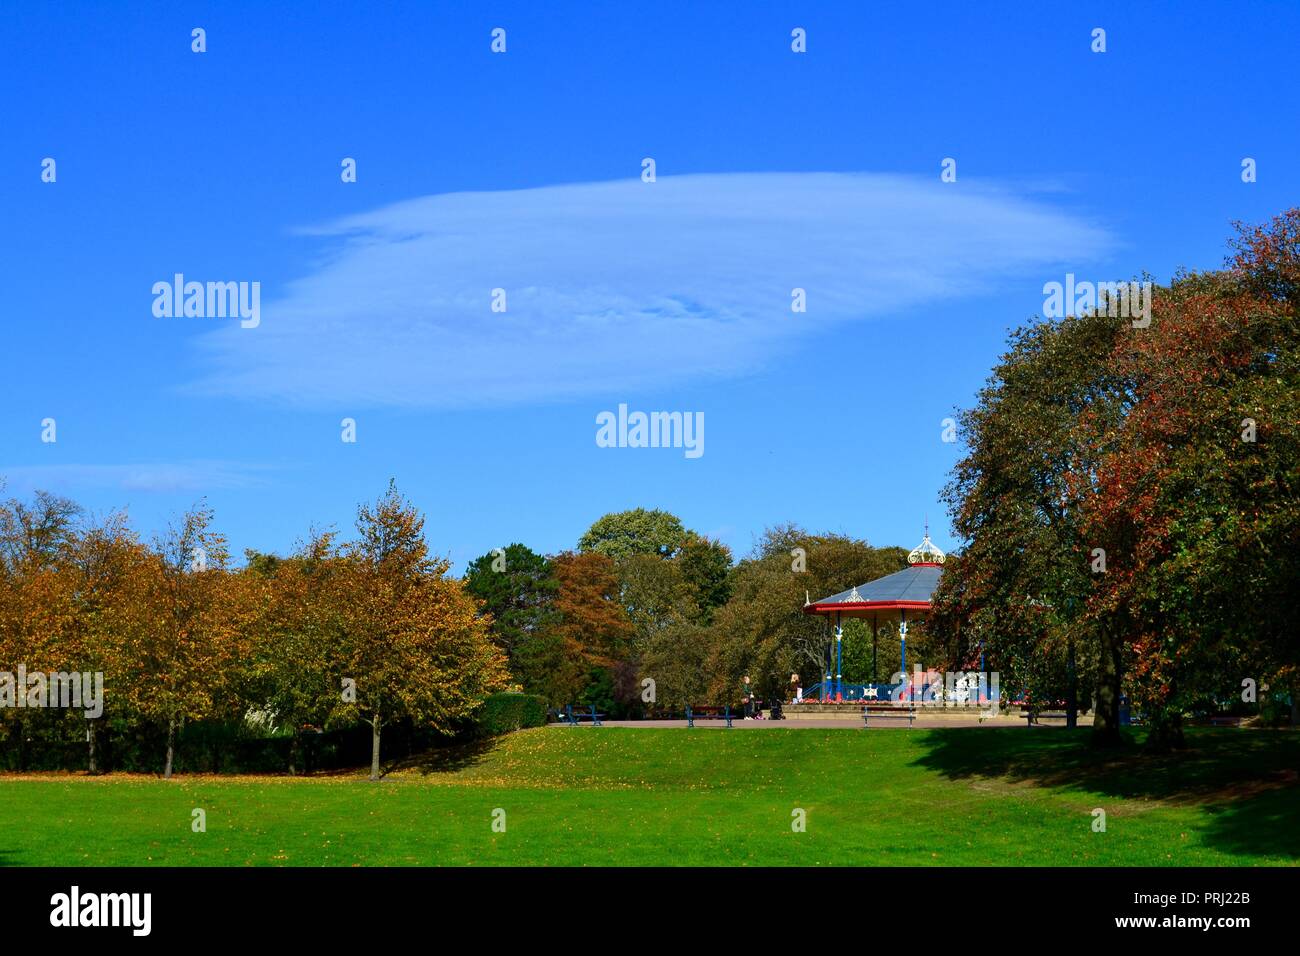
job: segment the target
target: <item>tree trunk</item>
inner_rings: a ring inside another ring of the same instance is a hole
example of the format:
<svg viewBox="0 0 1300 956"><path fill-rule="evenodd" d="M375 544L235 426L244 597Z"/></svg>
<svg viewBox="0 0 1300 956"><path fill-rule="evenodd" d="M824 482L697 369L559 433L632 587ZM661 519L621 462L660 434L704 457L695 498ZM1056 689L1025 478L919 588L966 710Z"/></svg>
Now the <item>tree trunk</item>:
<svg viewBox="0 0 1300 956"><path fill-rule="evenodd" d="M18 731L18 768L19 772L25 772L27 768L27 727L25 718L20 717L17 723ZM24 693L24 689L19 689L19 693Z"/></svg>
<svg viewBox="0 0 1300 956"><path fill-rule="evenodd" d="M96 721L92 719L87 721L88 761L88 773L95 776L98 772L97 756L96 747Z"/></svg>
<svg viewBox="0 0 1300 956"><path fill-rule="evenodd" d="M297 759L299 752L301 735L296 731L291 739L288 764L288 772L292 775L297 775Z"/></svg>
<svg viewBox="0 0 1300 956"><path fill-rule="evenodd" d="M1166 753L1178 749L1184 749L1186 745L1183 731L1182 714L1161 710L1154 710L1150 716L1150 731L1144 749L1152 753Z"/></svg>
<svg viewBox="0 0 1300 956"><path fill-rule="evenodd" d="M1290 725L1294 727L1300 724L1300 687L1293 687L1291 691Z"/></svg>
<svg viewBox="0 0 1300 956"><path fill-rule="evenodd" d="M381 719L380 715L377 711L373 717L372 728L372 757L370 781L376 781L379 779L380 767L380 749Z"/></svg>
<svg viewBox="0 0 1300 956"><path fill-rule="evenodd" d="M164 778L169 780L172 776L174 752L175 720L169 720L168 729Z"/></svg>
<svg viewBox="0 0 1300 956"><path fill-rule="evenodd" d="M1120 651L1117 641L1111 633L1103 634L1093 727L1090 742L1092 747L1114 747L1122 745L1123 739L1120 733L1119 716L1122 676L1120 662Z"/></svg>
<svg viewBox="0 0 1300 956"><path fill-rule="evenodd" d="M1077 677L1074 644L1072 639L1069 643L1067 664L1068 678L1068 693L1066 713L1066 728L1073 729L1077 727L1078 710L1077 695Z"/></svg>
<svg viewBox="0 0 1300 956"><path fill-rule="evenodd" d="M1183 731L1182 714L1179 710L1162 705L1152 708L1149 716L1150 730L1144 748L1149 753L1167 753L1173 750L1185 748L1186 744ZM1176 700L1176 679L1170 679L1167 688L1170 700Z"/></svg>

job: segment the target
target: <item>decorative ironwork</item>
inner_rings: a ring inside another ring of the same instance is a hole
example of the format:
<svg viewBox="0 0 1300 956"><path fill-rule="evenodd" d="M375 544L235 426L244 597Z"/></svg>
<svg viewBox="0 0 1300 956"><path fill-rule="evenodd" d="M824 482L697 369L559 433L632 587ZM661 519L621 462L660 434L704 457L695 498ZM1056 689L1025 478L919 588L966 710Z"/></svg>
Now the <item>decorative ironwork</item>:
<svg viewBox="0 0 1300 956"><path fill-rule="evenodd" d="M928 563L943 564L945 560L945 554L934 545L929 537L927 524L926 532L921 543L908 554L908 564Z"/></svg>

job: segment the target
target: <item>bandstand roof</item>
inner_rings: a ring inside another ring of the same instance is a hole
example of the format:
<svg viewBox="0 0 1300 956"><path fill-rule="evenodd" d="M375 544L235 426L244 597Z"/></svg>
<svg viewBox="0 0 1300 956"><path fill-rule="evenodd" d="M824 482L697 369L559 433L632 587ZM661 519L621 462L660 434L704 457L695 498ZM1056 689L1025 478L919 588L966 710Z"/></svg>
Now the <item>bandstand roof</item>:
<svg viewBox="0 0 1300 956"><path fill-rule="evenodd" d="M810 614L840 614L851 617L862 617L883 611L929 611L931 598L942 576L944 555L930 541L927 534L921 545L909 554L910 566L904 569L805 605L804 612Z"/></svg>

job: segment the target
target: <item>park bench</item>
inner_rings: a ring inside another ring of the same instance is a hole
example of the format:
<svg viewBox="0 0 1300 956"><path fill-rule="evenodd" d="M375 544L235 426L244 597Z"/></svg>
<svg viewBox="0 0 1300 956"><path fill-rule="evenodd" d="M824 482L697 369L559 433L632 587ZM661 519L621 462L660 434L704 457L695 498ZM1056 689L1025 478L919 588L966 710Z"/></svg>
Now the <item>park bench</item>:
<svg viewBox="0 0 1300 956"><path fill-rule="evenodd" d="M561 717L564 722L572 726L578 726L582 720L590 720L593 727L602 727L601 718L608 715L598 713L595 705L591 705L588 711L575 711L573 705L567 705Z"/></svg>
<svg viewBox="0 0 1300 956"><path fill-rule="evenodd" d="M911 729L915 715L915 708L910 702L905 708L899 704L883 703L862 705L862 716L864 727L870 727L870 720L897 720L906 719L908 723L908 728Z"/></svg>
<svg viewBox="0 0 1300 956"><path fill-rule="evenodd" d="M1044 719L1056 719L1065 720L1068 716L1065 711L1056 711L1054 710L1035 713L1031 711L1022 711L1019 715L1021 719L1027 719L1027 726L1032 726L1038 721Z"/></svg>
<svg viewBox="0 0 1300 956"><path fill-rule="evenodd" d="M1121 701L1119 712L1119 723L1121 727L1126 726L1140 726L1144 724L1146 719L1144 713L1132 709L1131 705Z"/></svg>
<svg viewBox="0 0 1300 956"><path fill-rule="evenodd" d="M726 721L726 727L731 729L733 717L729 705L722 707L710 705L704 705L697 708L687 704L686 711L688 726L693 728L695 719L722 719Z"/></svg>
<svg viewBox="0 0 1300 956"><path fill-rule="evenodd" d="M1218 726L1239 727L1242 723L1244 718L1240 716L1222 715L1216 715L1210 717L1210 724L1213 726Z"/></svg>

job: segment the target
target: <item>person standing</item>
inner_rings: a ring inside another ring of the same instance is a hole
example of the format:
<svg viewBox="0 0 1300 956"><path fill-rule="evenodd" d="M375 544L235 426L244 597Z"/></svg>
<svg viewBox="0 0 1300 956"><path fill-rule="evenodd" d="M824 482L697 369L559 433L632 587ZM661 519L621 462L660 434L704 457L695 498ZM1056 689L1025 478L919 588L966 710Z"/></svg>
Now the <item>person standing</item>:
<svg viewBox="0 0 1300 956"><path fill-rule="evenodd" d="M752 692L749 675L745 675L742 679L743 683L743 689L744 719L752 719L753 713L753 705Z"/></svg>

